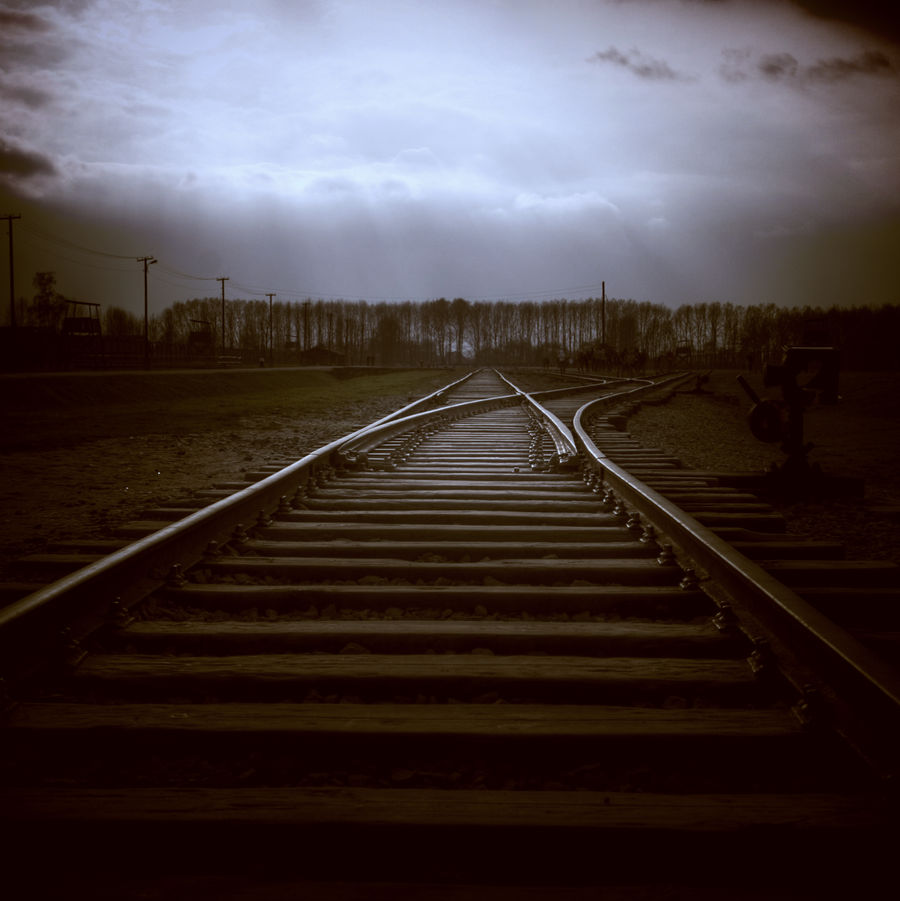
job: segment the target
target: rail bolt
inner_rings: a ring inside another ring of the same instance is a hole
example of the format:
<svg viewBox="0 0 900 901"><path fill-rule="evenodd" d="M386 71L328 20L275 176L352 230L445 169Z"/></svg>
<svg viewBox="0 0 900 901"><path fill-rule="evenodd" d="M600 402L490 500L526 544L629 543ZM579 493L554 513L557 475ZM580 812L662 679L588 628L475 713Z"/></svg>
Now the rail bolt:
<svg viewBox="0 0 900 901"><path fill-rule="evenodd" d="M753 674L759 677L769 675L773 670L775 662L775 657L769 642L763 638L755 638L753 642L754 649L747 660Z"/></svg>
<svg viewBox="0 0 900 901"><path fill-rule="evenodd" d="M680 588L685 591L695 591L699 586L699 580L696 573L693 569L687 568L683 570L683 576L679 583Z"/></svg>
<svg viewBox="0 0 900 901"><path fill-rule="evenodd" d="M672 545L668 543L663 543L660 548L660 552L656 562L661 566L671 565L676 562L676 557Z"/></svg>
<svg viewBox="0 0 900 901"><path fill-rule="evenodd" d="M735 632L738 626L738 620L730 604L722 604L712 620L713 624L717 630L725 634L729 634Z"/></svg>
<svg viewBox="0 0 900 901"><path fill-rule="evenodd" d="M111 603L106 615L106 623L111 627L115 629L124 629L134 621L134 617L130 615L130 611L123 603L120 597L116 597Z"/></svg>
<svg viewBox="0 0 900 901"><path fill-rule="evenodd" d="M825 710L824 700L815 686L807 684L803 687L801 697L792 708L793 713L804 728L813 728L822 723Z"/></svg>
<svg viewBox="0 0 900 901"><path fill-rule="evenodd" d="M228 543L231 545L239 548L248 542L249 537L242 523L238 523L234 529Z"/></svg>
<svg viewBox="0 0 900 901"><path fill-rule="evenodd" d="M78 638L74 637L69 627L64 627L59 634L62 648L61 655L61 662L64 667L68 669L73 669L77 667L87 655L86 651Z"/></svg>
<svg viewBox="0 0 900 901"><path fill-rule="evenodd" d="M173 564L169 570L165 582L167 588L174 589L182 588L187 583L183 573L181 564Z"/></svg>

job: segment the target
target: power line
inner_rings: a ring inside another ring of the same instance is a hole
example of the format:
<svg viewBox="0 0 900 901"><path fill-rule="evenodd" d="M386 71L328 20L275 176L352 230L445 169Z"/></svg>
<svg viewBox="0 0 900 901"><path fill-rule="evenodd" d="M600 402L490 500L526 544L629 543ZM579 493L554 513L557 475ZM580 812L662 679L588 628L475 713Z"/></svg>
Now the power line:
<svg viewBox="0 0 900 901"><path fill-rule="evenodd" d="M68 249L103 257L121 260L134 260L134 255L126 255L116 254L85 247L69 240L58 236L53 236L31 226L23 225L23 228L34 236L42 240L64 247Z"/></svg>
<svg viewBox="0 0 900 901"><path fill-rule="evenodd" d="M436 297L416 297L408 295L374 295L367 292L337 292L281 286L276 288L278 294L287 298L299 300L314 297L318 299L331 301L364 300L370 302L421 302L437 299ZM602 284L592 284L525 291L508 291L503 293L470 295L474 301L564 299L573 294L594 296L602 290ZM28 225L21 226L29 235L67 250L112 260L134 262L135 256L118 254L87 247ZM158 269L176 278L191 281L221 281L219 277L197 275L185 272L161 262ZM125 272L130 270L126 267L104 266L72 258L56 251L58 258L74 264L107 271ZM267 291L258 287L244 285L236 282L233 287L245 293L262 297L267 295ZM179 287L164 278L157 272L157 278L173 287Z"/></svg>
<svg viewBox="0 0 900 901"><path fill-rule="evenodd" d="M51 254L54 261L61 260L78 266L106 272L123 272L132 271L132 267L123 265L119 266L114 264L113 259L106 263L75 258L55 249L50 251L46 251L37 244L33 235L26 233L22 236L24 239L24 243L34 248L39 248L38 252ZM127 260L133 260L130 256Z"/></svg>
<svg viewBox="0 0 900 901"><path fill-rule="evenodd" d="M200 281L207 281L216 280L216 277L206 276L198 276L183 272L165 264L160 264L161 268L171 274L181 278Z"/></svg>

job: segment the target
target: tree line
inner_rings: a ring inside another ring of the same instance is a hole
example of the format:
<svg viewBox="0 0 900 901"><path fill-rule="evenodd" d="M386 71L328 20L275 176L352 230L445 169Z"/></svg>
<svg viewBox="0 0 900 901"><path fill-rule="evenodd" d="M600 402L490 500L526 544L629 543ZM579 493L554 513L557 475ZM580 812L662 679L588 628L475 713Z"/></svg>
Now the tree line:
<svg viewBox="0 0 900 901"><path fill-rule="evenodd" d="M461 298L397 303L310 299L300 302L226 301L223 343L221 299L199 298L174 304L153 320L151 337L162 344L184 342L200 321L206 323L215 344L285 361L317 346L342 355L348 364L410 365L445 366L466 362L478 365L556 365L560 362L586 369L683 363L710 368L736 366L752 368L780 357L783 347L793 345L840 346L845 365L854 368L897 368L900 363L896 339L900 334L900 306L839 308L779 307L773 304L742 306L720 302L684 304L674 310L661 304L624 299L525 301L471 301Z"/></svg>
<svg viewBox="0 0 900 901"><path fill-rule="evenodd" d="M325 300L281 301L228 298L223 307L221 298L206 297L177 302L150 318L149 335L154 357L172 356L174 350L228 354L280 363L299 362L313 349L324 349L350 366L371 363L388 366L509 365L564 365L588 370L669 365L752 368L779 358L783 347L793 345L839 346L844 368L899 368L897 337L900 333L900 306L820 308L810 306L785 308L770 303L744 306L719 302L684 304L675 309L656 303L626 299L518 301L470 301L464 298L370 303L364 300ZM63 315L66 299L54 294L53 280L39 272L34 302L24 310L24 324L44 324ZM112 339L143 335L143 319L115 306L102 310L102 333Z"/></svg>

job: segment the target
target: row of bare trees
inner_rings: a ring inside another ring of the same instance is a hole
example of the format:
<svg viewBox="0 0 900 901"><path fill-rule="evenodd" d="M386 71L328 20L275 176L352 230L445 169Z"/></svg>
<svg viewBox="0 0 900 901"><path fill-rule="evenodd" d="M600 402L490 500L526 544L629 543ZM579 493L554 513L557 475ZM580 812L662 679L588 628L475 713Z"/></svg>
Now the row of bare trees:
<svg viewBox="0 0 900 901"><path fill-rule="evenodd" d="M459 363L520 365L555 364L562 359L572 366L589 359L616 365L683 362L698 367L736 366L752 368L779 357L785 345L837 345L843 349L846 363L858 368L896 368L900 363L895 337L900 334L900 307L785 308L770 304L743 306L720 302L688 304L672 309L661 304L622 299L527 301L469 301L462 298L396 303L311 299L293 303L235 299L225 302L224 343L221 301L211 297L176 303L152 321L153 340L165 344L183 341L198 322L206 322L216 344L287 362L309 348L324 347L344 356L350 365L374 360L383 365L450 365Z"/></svg>
<svg viewBox="0 0 900 901"><path fill-rule="evenodd" d="M684 304L674 310L661 304L623 299L524 301L471 301L461 298L398 303L310 299L293 302L230 298L207 297L178 302L150 318L150 339L157 356L171 356L174 348L230 353L282 363L297 361L312 348L325 348L352 364L447 366L459 363L519 365L564 364L588 368L683 364L698 367L738 366L751 368L778 357L783 346L801 344L834 345L841 347L845 365L857 368L900 368L896 337L900 332L900 306L831 308L785 308L770 304L742 306L720 302ZM23 310L23 322L46 327L64 316L65 299L56 293L53 273L39 273L33 302ZM103 309L103 334L117 339L143 335L143 319L115 306Z"/></svg>

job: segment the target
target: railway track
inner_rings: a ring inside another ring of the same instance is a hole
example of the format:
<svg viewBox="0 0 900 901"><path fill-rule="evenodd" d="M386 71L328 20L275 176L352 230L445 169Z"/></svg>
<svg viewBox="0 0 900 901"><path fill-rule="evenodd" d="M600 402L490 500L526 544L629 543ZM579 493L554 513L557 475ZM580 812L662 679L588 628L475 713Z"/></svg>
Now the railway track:
<svg viewBox="0 0 900 901"><path fill-rule="evenodd" d="M898 680L890 663L815 608L842 579L851 598L870 611L898 588L894 572L836 561L837 548L784 535L776 513L754 497L633 443L620 429L622 391L660 390L649 383L585 385L577 393L541 392L529 398L493 371L482 371L299 462L255 474L255 486L225 485L189 504L153 512L129 534L146 536L108 557L71 558L66 565L87 564L0 612L0 637L9 696L2 728L2 815L18 876L38 886L46 881L155 898L181 889L195 897L288 897L299 882L320 897L354 897L362 885L392 897L537 897L549 888L565 897L671 897L675 886L695 897L792 898L854 888L870 898L890 871L897 812L892 782L898 745ZM848 623L871 636L873 623Z"/></svg>

